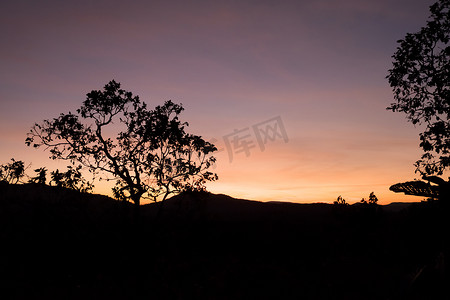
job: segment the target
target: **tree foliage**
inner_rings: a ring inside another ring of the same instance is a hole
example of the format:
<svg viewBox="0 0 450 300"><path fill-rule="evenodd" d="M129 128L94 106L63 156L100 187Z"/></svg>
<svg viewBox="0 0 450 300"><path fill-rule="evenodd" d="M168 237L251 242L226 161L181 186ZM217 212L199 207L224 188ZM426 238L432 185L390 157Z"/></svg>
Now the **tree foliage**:
<svg viewBox="0 0 450 300"><path fill-rule="evenodd" d="M24 162L19 160L17 162L16 160L12 158L10 163L0 165L0 181L5 181L11 184L15 184L20 182L20 180L24 177L25 173L25 167Z"/></svg>
<svg viewBox="0 0 450 300"><path fill-rule="evenodd" d="M362 198L361 203L364 204L373 205L377 205L378 203L378 199L376 195L375 196L374 192L371 192L367 201L365 198Z"/></svg>
<svg viewBox="0 0 450 300"><path fill-rule="evenodd" d="M450 52L449 42L450 38L450 0L441 0L430 7L431 15L425 27L422 27L420 31L415 33L408 33L403 40L398 41L399 45L393 57L393 67L389 70L388 81L393 90L395 102L390 105L389 110L406 113L408 120L414 124L426 126L425 130L420 135L420 146L424 152L420 160L416 162L417 171L423 174L433 174L442 175L443 171L450 166L450 95L449 86L450 66L449 62Z"/></svg>
<svg viewBox="0 0 450 300"><path fill-rule="evenodd" d="M368 203L371 204L376 205L378 203L378 199L376 195L373 193L375 192L371 192L369 196Z"/></svg>
<svg viewBox="0 0 450 300"><path fill-rule="evenodd" d="M61 172L57 169L56 171L52 171L51 176L50 185L54 185L58 187L62 187L71 189L76 190L80 192L86 192L84 193L92 192L93 184L86 180L83 176L81 172L82 166L80 165L76 167L68 166L67 172Z"/></svg>
<svg viewBox="0 0 450 300"><path fill-rule="evenodd" d="M217 179L217 175L206 170L216 161L210 154L217 150L215 146L198 136L187 133L184 129L189 123L179 121L179 115L184 109L181 104L176 104L169 100L152 110L148 109L146 104L131 93L120 88L120 84L113 80L104 86L104 90L94 90L88 94L86 99L76 113L62 114L58 117L33 126L26 139L26 145L49 149L52 159L61 159L79 163L95 174L100 174L100 178L112 179L117 181L113 190L116 197L123 200L131 200L138 206L142 197L156 201L165 199L171 194L187 190L202 190L206 181Z"/></svg>
<svg viewBox="0 0 450 300"><path fill-rule="evenodd" d="M348 204L344 198L340 195L339 195L335 201L334 200L333 204L338 205L348 205Z"/></svg>
<svg viewBox="0 0 450 300"><path fill-rule="evenodd" d="M46 183L47 175L47 169L44 167L40 167L42 168L35 169L34 171L36 174L36 176L30 178L29 183L33 183L44 184Z"/></svg>

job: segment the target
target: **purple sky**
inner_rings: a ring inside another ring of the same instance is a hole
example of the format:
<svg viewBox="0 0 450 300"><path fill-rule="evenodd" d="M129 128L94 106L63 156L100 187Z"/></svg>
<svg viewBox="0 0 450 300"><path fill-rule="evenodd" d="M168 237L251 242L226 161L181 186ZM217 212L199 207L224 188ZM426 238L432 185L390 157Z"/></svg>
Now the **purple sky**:
<svg viewBox="0 0 450 300"><path fill-rule="evenodd" d="M230 1L17 1L3 1L0 5L0 149L0 163L5 163L12 157L23 160L34 168L46 165L51 169L68 165L47 160L48 152L25 147L24 140L32 124L78 108L89 91L101 88L113 78L153 107L170 99L185 105L184 120L191 122L190 131L216 141L222 151L217 154L219 182L207 185L212 192L253 199L307 202L332 202L339 194L350 202L354 202L374 191L382 203L420 199L392 193L388 189L391 184L416 178L413 164L420 156L418 129L407 123L404 116L384 109L393 101L391 90L385 78L399 39L425 25L429 13L428 8L434 1L418 0ZM278 138L268 141L263 152L258 146L252 131L252 126L278 116L282 122L289 141ZM243 152L234 154L231 163L223 137L247 128L255 147L251 148L248 156ZM109 193L106 187L98 185L97 193Z"/></svg>

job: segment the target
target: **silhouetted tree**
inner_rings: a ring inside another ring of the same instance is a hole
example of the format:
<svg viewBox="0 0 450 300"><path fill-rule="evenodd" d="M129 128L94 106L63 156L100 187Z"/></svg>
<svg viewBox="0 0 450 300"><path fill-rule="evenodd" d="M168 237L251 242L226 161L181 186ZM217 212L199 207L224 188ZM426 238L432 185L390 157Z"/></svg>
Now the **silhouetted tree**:
<svg viewBox="0 0 450 300"><path fill-rule="evenodd" d="M371 192L368 199L364 198L360 201L361 205L357 206L357 216L360 222L366 226L372 227L376 225L382 215L383 210L378 204L378 199L374 192Z"/></svg>
<svg viewBox="0 0 450 300"><path fill-rule="evenodd" d="M371 192L369 196L369 198L368 203L371 204L376 205L378 201L378 200L377 196L373 193L375 192Z"/></svg>
<svg viewBox="0 0 450 300"><path fill-rule="evenodd" d="M37 173L38 174L34 177L30 178L29 182L32 183L45 184L46 182L47 169L45 167L41 167L41 168L36 169L33 171Z"/></svg>
<svg viewBox="0 0 450 300"><path fill-rule="evenodd" d="M76 114L69 112L51 120L46 120L41 124L34 124L26 140L27 145L37 147L43 146L50 149L51 159L61 159L80 163L92 172L112 175L116 182L113 192L118 199L131 200L138 206L142 197L149 198L155 201L164 200L171 194L193 189L203 189L205 181L216 180L218 176L206 170L216 161L211 153L217 150L215 146L198 136L186 133L185 128L188 124L180 121L179 116L183 109L182 105L168 101L152 110L148 110L146 104L140 101L139 97L120 88L120 84L113 80L106 84L103 91L95 90L87 94L87 98ZM117 134L113 135L115 129Z"/></svg>
<svg viewBox="0 0 450 300"><path fill-rule="evenodd" d="M93 187L94 187L92 183L86 180L83 176L81 172L82 166L80 165L76 167L68 166L68 171L61 173L58 169L51 172L51 179L50 184L53 184L57 186L71 189L76 190L82 192L92 192Z"/></svg>
<svg viewBox="0 0 450 300"><path fill-rule="evenodd" d="M334 202L333 201L333 206L332 210L334 215L340 218L345 217L347 216L348 212L349 206L345 199L344 199L340 194Z"/></svg>
<svg viewBox="0 0 450 300"><path fill-rule="evenodd" d="M18 183L25 174L25 169L24 162L19 160L20 161L16 161L16 160L12 158L11 161L13 162L1 165L0 166L0 181L5 181L9 183L14 184Z"/></svg>
<svg viewBox="0 0 450 300"><path fill-rule="evenodd" d="M61 173L58 168L56 171L52 171L51 174L51 175L50 185L54 185L53 184L58 187L64 187L64 173Z"/></svg>
<svg viewBox="0 0 450 300"><path fill-rule="evenodd" d="M450 166L450 93L449 89L450 75L450 48L449 44L450 36L450 0L441 0L430 7L431 16L425 27L416 33L408 33L404 39L398 41L399 45L393 57L393 68L389 70L388 81L393 90L395 102L387 109L406 113L408 120L415 124L426 124L426 130L420 134L420 145L424 152L420 160L416 161L416 170L422 174L433 174L442 175L443 171Z"/></svg>
<svg viewBox="0 0 450 300"><path fill-rule="evenodd" d="M335 206L336 205L348 205L348 204L344 198L343 200L343 198L340 194L340 197L339 195L336 201L334 201Z"/></svg>
<svg viewBox="0 0 450 300"><path fill-rule="evenodd" d="M373 205L377 205L378 199L376 195L375 196L374 192L371 192L369 196L369 199L367 200L364 198L362 198L361 203L366 204Z"/></svg>

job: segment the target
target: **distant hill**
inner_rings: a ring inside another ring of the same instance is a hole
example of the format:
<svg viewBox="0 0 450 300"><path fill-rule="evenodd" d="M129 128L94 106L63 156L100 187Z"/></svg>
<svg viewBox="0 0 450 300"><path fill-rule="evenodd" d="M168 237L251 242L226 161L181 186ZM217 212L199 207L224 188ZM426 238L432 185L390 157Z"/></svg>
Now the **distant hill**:
<svg viewBox="0 0 450 300"><path fill-rule="evenodd" d="M12 295L12 299L274 299L435 299L442 293L448 293L448 256L447 211L437 203L395 203L375 208L358 204L346 206L319 203L303 204L280 202L263 202L232 198L226 195L205 193L184 193L168 199L160 211L160 205L155 203L141 206L138 215L131 203L123 203L102 195L83 194L71 190L34 184L12 185L0 183L0 287L3 295Z"/></svg>
<svg viewBox="0 0 450 300"><path fill-rule="evenodd" d="M384 210L394 212L396 212L404 210L418 203L419 202L392 202L392 203L385 205L382 206Z"/></svg>
<svg viewBox="0 0 450 300"><path fill-rule="evenodd" d="M225 220L229 219L287 217L298 218L302 217L309 218L329 214L333 205L324 203L296 203L277 201L264 202L234 198L224 194L202 193L191 193L187 192L172 197L166 200L162 209L164 215L172 214L176 216L189 217L216 218ZM97 213L114 209L119 206L131 209L133 203L123 203L104 195L81 193L70 189L38 184L8 184L0 181L0 204L4 205L11 204L17 209L21 204L25 210L40 205L46 206L50 205L71 207L75 210ZM379 206L388 211L397 211L405 209L414 204L398 202ZM142 211L150 216L159 209L159 203L151 203L141 206Z"/></svg>
<svg viewBox="0 0 450 300"><path fill-rule="evenodd" d="M21 184L9 184L5 182L0 182L0 200L5 201L37 202L44 204L45 203L60 203L63 201L68 204L70 204L76 199L79 201L94 201L98 205L111 205L115 200L107 196L87 193L81 193L77 191L66 188L46 185L33 183Z"/></svg>
<svg viewBox="0 0 450 300"><path fill-rule="evenodd" d="M326 223L331 221L334 209L332 204L320 203L308 203L310 204L283 202L264 202L234 198L223 194L201 193L192 193L186 192L167 199L162 206L158 203L142 205L140 209L143 218L153 219L157 217L161 219L184 219L210 221L234 221L247 222L262 221L267 222L276 221L292 223ZM0 213L4 220L8 220L8 215L15 214L24 215L49 214L53 213L58 216L89 218L104 222L112 222L117 218L128 217L132 219L133 203L119 202L107 196L87 193L81 193L69 189L37 184L13 184L0 183ZM409 208L413 203L392 203L388 205L379 206L386 212L396 212ZM358 203L349 207L359 206Z"/></svg>
<svg viewBox="0 0 450 300"><path fill-rule="evenodd" d="M332 205L319 203L315 204L304 204L284 202L264 202L241 199L237 199L223 194L201 193L183 193L166 200L162 209L162 217L174 217L183 218L200 219L214 221L265 221L276 220L293 221L297 220L312 221L323 221L323 217L330 216ZM148 212L155 213L158 209L158 203L143 206Z"/></svg>
<svg viewBox="0 0 450 300"><path fill-rule="evenodd" d="M77 217L90 218L96 222L100 222L106 219L110 220L123 211L132 207L131 203L121 203L107 196L95 194L83 193L65 188L38 184L7 184L3 182L0 185L0 218L7 219L16 214L16 219L20 216L34 216L43 215L61 218L64 217L68 218Z"/></svg>

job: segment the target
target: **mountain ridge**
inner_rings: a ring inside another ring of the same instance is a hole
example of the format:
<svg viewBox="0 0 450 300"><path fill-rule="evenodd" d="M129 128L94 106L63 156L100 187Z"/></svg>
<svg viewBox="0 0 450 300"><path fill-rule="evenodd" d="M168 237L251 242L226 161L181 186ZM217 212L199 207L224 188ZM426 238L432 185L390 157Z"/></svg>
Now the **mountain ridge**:
<svg viewBox="0 0 450 300"><path fill-rule="evenodd" d="M142 205L137 215L134 204L114 200L105 196L79 193L75 191L40 185L7 185L0 182L0 258L0 290L18 299L253 299L430 299L447 288L444 269L433 263L448 254L448 248L442 248L446 216L436 203L418 203L405 210L395 203L396 211L362 204L345 206L320 203L304 204L284 202L272 203L233 198L222 194L184 194L168 199L159 214L160 204Z"/></svg>

